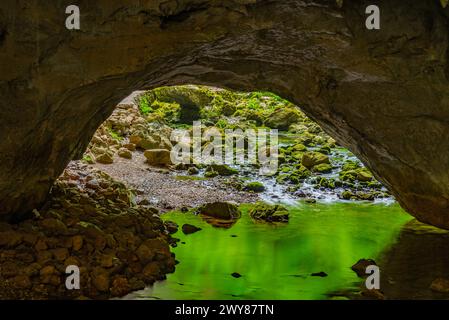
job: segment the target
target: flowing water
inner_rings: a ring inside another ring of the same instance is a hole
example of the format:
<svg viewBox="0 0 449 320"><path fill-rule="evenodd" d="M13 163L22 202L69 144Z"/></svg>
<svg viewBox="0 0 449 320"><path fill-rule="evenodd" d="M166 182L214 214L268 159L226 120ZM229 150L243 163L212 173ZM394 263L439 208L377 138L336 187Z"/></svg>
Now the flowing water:
<svg viewBox="0 0 449 320"><path fill-rule="evenodd" d="M352 202L341 202L308 204L299 202L290 209L290 222L283 224L256 223L247 215L248 205L242 205L243 216L230 228L226 229L214 227L195 214L175 212L162 215L163 219L174 221L181 226L187 222L203 229L191 235L184 235L180 230L174 235L182 241L173 249L179 262L174 273L168 275L166 280L144 290L134 293L128 298L137 299L325 299L337 296L344 292L358 292L362 280L349 268L361 258L377 258L394 244L404 224L413 219L396 204ZM326 277L311 276L311 273L326 272ZM233 272L241 274L240 278L232 277Z"/></svg>

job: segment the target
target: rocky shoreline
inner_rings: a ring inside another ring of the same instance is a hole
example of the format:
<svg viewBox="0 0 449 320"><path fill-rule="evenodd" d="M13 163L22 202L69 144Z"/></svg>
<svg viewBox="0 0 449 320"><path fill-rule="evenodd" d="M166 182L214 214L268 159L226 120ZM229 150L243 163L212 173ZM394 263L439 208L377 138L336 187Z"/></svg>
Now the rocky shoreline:
<svg viewBox="0 0 449 320"><path fill-rule="evenodd" d="M123 184L116 181L103 172L89 169L86 165L71 163L52 189L49 199L42 210L33 210L33 217L15 225L0 223L0 299L104 299L123 296L132 291L141 289L157 280L165 279L165 273L174 272L175 260L168 245L173 242L160 218L156 209L134 204L134 195ZM80 271L80 290L67 290L65 283L67 265L77 265Z"/></svg>

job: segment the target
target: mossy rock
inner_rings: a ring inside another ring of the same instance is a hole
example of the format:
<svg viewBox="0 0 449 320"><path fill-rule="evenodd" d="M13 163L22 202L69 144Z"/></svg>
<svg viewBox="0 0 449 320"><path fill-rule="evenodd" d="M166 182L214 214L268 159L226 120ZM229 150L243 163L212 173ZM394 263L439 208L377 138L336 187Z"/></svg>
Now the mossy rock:
<svg viewBox="0 0 449 320"><path fill-rule="evenodd" d="M303 144L302 143L298 143L293 146L290 148L294 151L298 151L302 152L307 151L307 147Z"/></svg>
<svg viewBox="0 0 449 320"><path fill-rule="evenodd" d="M197 168L193 166L191 167L187 170L187 173L190 175L195 175L199 173L199 172L198 168Z"/></svg>
<svg viewBox="0 0 449 320"><path fill-rule="evenodd" d="M289 178L289 175L287 174L281 174L276 177L276 182L281 184L286 183L286 182ZM299 183L299 180L298 181Z"/></svg>
<svg viewBox="0 0 449 320"><path fill-rule="evenodd" d="M308 147L313 146L314 144L314 140L315 136L307 132L303 134L297 141L302 144Z"/></svg>
<svg viewBox="0 0 449 320"><path fill-rule="evenodd" d="M348 190L346 190L342 192L341 195L340 195L342 199L347 200L351 200L354 196L354 194L350 191Z"/></svg>
<svg viewBox="0 0 449 320"><path fill-rule="evenodd" d="M171 118L170 120L176 120L185 123L189 123L200 118L201 109L208 105L212 100L212 96L201 87L191 85L181 86L160 87L145 93L139 100L139 107L142 113L153 113L160 108L159 115L170 112L170 107L178 105L180 106L172 110L173 114L170 114Z"/></svg>
<svg viewBox="0 0 449 320"><path fill-rule="evenodd" d="M373 201L375 198L375 193L369 192L359 191L355 193L357 194L356 195L357 199L362 200L369 201Z"/></svg>
<svg viewBox="0 0 449 320"><path fill-rule="evenodd" d="M372 173L366 168L356 168L358 169L352 170L342 171L339 173L340 179L344 181L353 182L358 181L364 183L369 182L374 180Z"/></svg>
<svg viewBox="0 0 449 320"><path fill-rule="evenodd" d="M301 160L302 165L309 169L317 165L322 164L330 164L330 161L328 156L318 152L312 151L310 151L303 154L302 161Z"/></svg>
<svg viewBox="0 0 449 320"><path fill-rule="evenodd" d="M250 217L256 220L261 220L269 222L288 222L289 216L288 209L281 205L273 205L262 202L257 202L249 211Z"/></svg>
<svg viewBox="0 0 449 320"><path fill-rule="evenodd" d="M255 181L256 182L251 182L245 185L244 190L249 191L258 192L262 192L266 189L263 183Z"/></svg>
<svg viewBox="0 0 449 320"><path fill-rule="evenodd" d="M319 150L319 152L324 154L329 155L331 152L331 148L328 146L322 146Z"/></svg>
<svg viewBox="0 0 449 320"><path fill-rule="evenodd" d="M288 173L292 172L293 169L291 167L285 166L281 168L280 167L279 172L284 173Z"/></svg>
<svg viewBox="0 0 449 320"><path fill-rule="evenodd" d="M290 126L301 119L301 114L299 110L295 107L283 107L285 108L280 108L272 113L265 121L264 124L268 127L277 129L282 130L288 130Z"/></svg>
<svg viewBox="0 0 449 320"><path fill-rule="evenodd" d="M357 175L357 180L365 182L369 182L373 180L373 174L366 168L362 168L357 170L356 169Z"/></svg>
<svg viewBox="0 0 449 320"><path fill-rule="evenodd" d="M204 175L207 178L213 178L219 175L219 173L215 171L211 170L210 171L206 171Z"/></svg>
<svg viewBox="0 0 449 320"><path fill-rule="evenodd" d="M291 156L295 161L301 161L304 154L303 152L293 152Z"/></svg>
<svg viewBox="0 0 449 320"><path fill-rule="evenodd" d="M301 165L300 164L299 168L295 169L289 177L291 182L297 184L303 180L307 178L311 175L311 172L305 167Z"/></svg>
<svg viewBox="0 0 449 320"><path fill-rule="evenodd" d="M353 183L357 178L357 171L355 170L350 170L346 171L341 171L339 174L339 176L342 181L349 182Z"/></svg>
<svg viewBox="0 0 449 320"><path fill-rule="evenodd" d="M315 182L317 186L329 189L335 189L335 180L333 179L328 179L323 177L321 178L320 178Z"/></svg>
<svg viewBox="0 0 449 320"><path fill-rule="evenodd" d="M344 164L341 169L341 171L346 171L355 170L359 168L360 168L360 164L358 162L350 160L347 160Z"/></svg>
<svg viewBox="0 0 449 320"><path fill-rule="evenodd" d="M114 162L113 157L109 154L107 153L103 153L95 157L96 162L103 164L112 164Z"/></svg>
<svg viewBox="0 0 449 320"><path fill-rule="evenodd" d="M332 171L333 167L329 164L325 163L320 163L322 164L315 165L312 169L313 172L324 173L328 173Z"/></svg>
<svg viewBox="0 0 449 320"><path fill-rule="evenodd" d="M198 214L204 215L210 217L217 218L215 219L230 220L237 219L241 217L241 212L237 205L227 202L215 202L213 203L209 203L202 206L197 209Z"/></svg>
<svg viewBox="0 0 449 320"><path fill-rule="evenodd" d="M372 189L376 189L378 190L382 188L382 184L379 182L374 180L374 181L369 182L367 186L367 187Z"/></svg>
<svg viewBox="0 0 449 320"><path fill-rule="evenodd" d="M233 175L238 174L238 170L232 168L225 164L212 164L207 167L206 172L212 171L216 172L221 176L229 176Z"/></svg>

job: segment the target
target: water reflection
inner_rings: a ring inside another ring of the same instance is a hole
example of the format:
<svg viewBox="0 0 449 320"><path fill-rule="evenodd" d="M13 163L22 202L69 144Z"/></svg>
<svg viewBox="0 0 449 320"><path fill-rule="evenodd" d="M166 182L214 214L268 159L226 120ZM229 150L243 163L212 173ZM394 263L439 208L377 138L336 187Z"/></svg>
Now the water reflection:
<svg viewBox="0 0 449 320"><path fill-rule="evenodd" d="M435 292L429 289L433 280L439 277L444 278L449 278L449 232L422 224L414 220L407 223L402 229L395 244L383 254L380 260L381 280L381 288L388 299L449 299L449 293L444 294Z"/></svg>
<svg viewBox="0 0 449 320"><path fill-rule="evenodd" d="M203 228L198 232L187 236L179 232L174 236L181 238L181 242L174 250L176 257L180 262L174 274L169 274L166 281L157 283L151 287L127 297L137 299L328 299L329 293L358 290L361 281L350 268L356 262L361 258L376 258L394 243L403 225L411 219L396 205L340 203L328 204L300 204L291 210L289 224L266 224L254 223L246 214L248 207L244 208L243 216L229 229L215 228L199 217L191 214L173 213L164 216L164 219L176 221L180 225L187 223ZM325 272L327 277L315 277L310 274ZM235 278L230 275L235 272L242 274L241 278Z"/></svg>

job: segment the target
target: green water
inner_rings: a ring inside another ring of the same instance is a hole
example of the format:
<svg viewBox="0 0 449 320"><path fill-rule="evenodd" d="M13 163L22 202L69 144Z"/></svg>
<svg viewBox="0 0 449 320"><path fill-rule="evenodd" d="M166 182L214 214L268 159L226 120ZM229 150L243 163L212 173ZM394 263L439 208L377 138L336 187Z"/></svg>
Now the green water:
<svg viewBox="0 0 449 320"><path fill-rule="evenodd" d="M398 205L356 203L299 204L291 209L289 223L278 225L253 222L246 213L248 206L242 206L243 212L242 218L229 229L218 229L208 224L197 215L181 213L170 213L163 215L163 219L175 221L180 225L188 223L201 227L202 231L186 236L179 230L174 236L181 239L185 244L180 243L173 249L179 262L174 273L167 276L167 280L134 294L135 299L327 299L331 293L352 290L359 287L360 280L350 268L355 263L361 258L376 258L393 244L402 226L413 218L403 212ZM328 277L314 277L310 274L323 271L327 273ZM230 275L236 271L243 276L237 279Z"/></svg>

